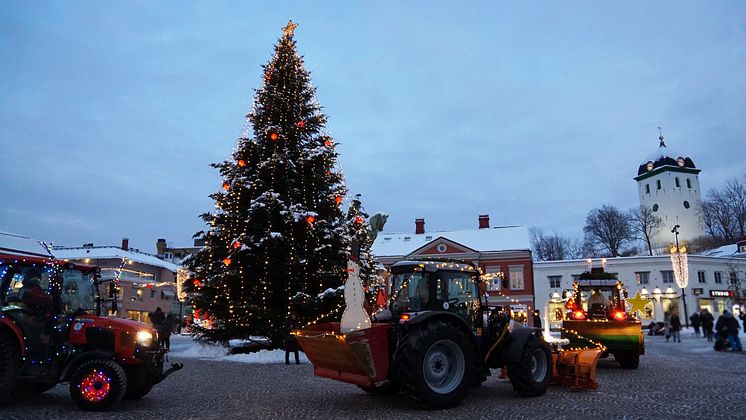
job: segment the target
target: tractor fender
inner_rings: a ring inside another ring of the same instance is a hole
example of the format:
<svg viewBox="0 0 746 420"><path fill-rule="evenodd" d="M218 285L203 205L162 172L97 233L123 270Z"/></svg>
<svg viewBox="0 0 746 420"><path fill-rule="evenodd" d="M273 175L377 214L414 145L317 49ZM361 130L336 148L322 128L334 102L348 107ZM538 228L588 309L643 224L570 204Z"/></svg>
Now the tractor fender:
<svg viewBox="0 0 746 420"><path fill-rule="evenodd" d="M529 327L524 328L519 328L513 329L506 338L506 342L503 346L499 358L503 363L520 361L521 355L528 339L532 336L540 334L540 329Z"/></svg>
<svg viewBox="0 0 746 420"><path fill-rule="evenodd" d="M4 333L1 331L7 328L7 329L15 335L18 341L19 347L21 351L21 355L25 357L26 351L22 330L9 318L0 314L0 333Z"/></svg>
<svg viewBox="0 0 746 420"><path fill-rule="evenodd" d="M429 311L420 314L410 320L406 325L413 326L418 326L422 324L431 322L435 320L440 320L445 322L449 322L455 324L459 328L465 331L473 340L473 334L464 320L459 316L451 312L437 311Z"/></svg>
<svg viewBox="0 0 746 420"><path fill-rule="evenodd" d="M94 350L92 351L86 351L75 356L69 361L65 365L60 377L60 381L68 381L79 365L92 360L113 360L115 356L114 352L102 350Z"/></svg>

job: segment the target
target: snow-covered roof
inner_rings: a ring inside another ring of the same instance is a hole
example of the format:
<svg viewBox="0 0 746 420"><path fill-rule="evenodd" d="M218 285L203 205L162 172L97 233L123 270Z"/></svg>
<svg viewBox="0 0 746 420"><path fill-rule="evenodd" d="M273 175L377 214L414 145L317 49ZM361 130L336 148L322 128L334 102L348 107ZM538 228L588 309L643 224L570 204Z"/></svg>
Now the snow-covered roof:
<svg viewBox="0 0 746 420"><path fill-rule="evenodd" d="M169 271L176 272L179 267L175 264L165 261L153 255L141 252L130 250L124 250L119 247L113 246L103 246L99 247L86 247L64 248L57 248L53 249L54 256L59 259L73 259L80 260L88 258L95 259L117 259L126 258L135 262L168 269Z"/></svg>
<svg viewBox="0 0 746 420"><path fill-rule="evenodd" d="M746 258L746 252L739 252L737 244L730 244L711 250L703 252L701 255L707 256L728 257L737 257Z"/></svg>
<svg viewBox="0 0 746 420"><path fill-rule="evenodd" d="M422 234L406 233L379 233L372 247L373 254L378 257L387 256L399 256L406 255L441 237L475 250L483 252L490 251L530 250L530 242L527 226L506 226L490 228L465 230L443 231L426 232Z"/></svg>
<svg viewBox="0 0 746 420"><path fill-rule="evenodd" d="M31 238L15 234L4 232L0 232L0 253L4 253L18 255L44 257L51 257L45 246L40 242Z"/></svg>

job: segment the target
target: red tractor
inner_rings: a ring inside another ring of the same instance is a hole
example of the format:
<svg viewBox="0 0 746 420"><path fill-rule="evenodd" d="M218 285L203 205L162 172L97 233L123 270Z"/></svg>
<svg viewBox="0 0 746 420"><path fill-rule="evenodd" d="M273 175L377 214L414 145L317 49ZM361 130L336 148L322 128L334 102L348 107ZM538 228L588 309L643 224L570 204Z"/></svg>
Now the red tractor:
<svg viewBox="0 0 746 420"><path fill-rule="evenodd" d="M110 408L124 398L136 399L144 396L158 383L170 374L182 368L182 364L173 364L167 371L163 371L165 350L159 347L156 329L139 322L100 316L102 300L99 295L100 275L96 267L55 260L38 249L28 250L10 249L0 241L0 354L0 404L11 396L45 392L61 382L68 382L72 399L83 410L102 410ZM25 238L10 238L12 244L29 240Z"/></svg>

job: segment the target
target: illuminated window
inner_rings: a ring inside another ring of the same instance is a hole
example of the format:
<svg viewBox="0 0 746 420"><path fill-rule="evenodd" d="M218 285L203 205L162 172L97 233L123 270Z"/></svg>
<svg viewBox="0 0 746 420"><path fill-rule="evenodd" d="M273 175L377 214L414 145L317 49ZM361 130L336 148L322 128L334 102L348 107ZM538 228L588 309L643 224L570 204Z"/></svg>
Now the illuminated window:
<svg viewBox="0 0 746 420"><path fill-rule="evenodd" d="M637 284L642 285L648 285L649 283L649 278L650 272L636 272L635 275L637 280Z"/></svg>
<svg viewBox="0 0 746 420"><path fill-rule="evenodd" d="M520 290L524 289L524 278L523 265L517 266L509 266L510 280L510 284L511 290Z"/></svg>

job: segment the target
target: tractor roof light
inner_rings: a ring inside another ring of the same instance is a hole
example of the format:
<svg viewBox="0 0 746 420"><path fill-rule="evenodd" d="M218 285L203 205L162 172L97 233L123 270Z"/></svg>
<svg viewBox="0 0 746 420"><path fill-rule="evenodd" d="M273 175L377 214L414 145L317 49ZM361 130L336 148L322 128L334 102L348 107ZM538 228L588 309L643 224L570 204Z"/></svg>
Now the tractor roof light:
<svg viewBox="0 0 746 420"><path fill-rule="evenodd" d="M627 316L625 312L619 311L615 311L612 316L614 320L621 321L623 321L627 319Z"/></svg>
<svg viewBox="0 0 746 420"><path fill-rule="evenodd" d="M585 320L586 318L584 311L580 310L576 310L572 312L572 315L573 319L578 320Z"/></svg>

